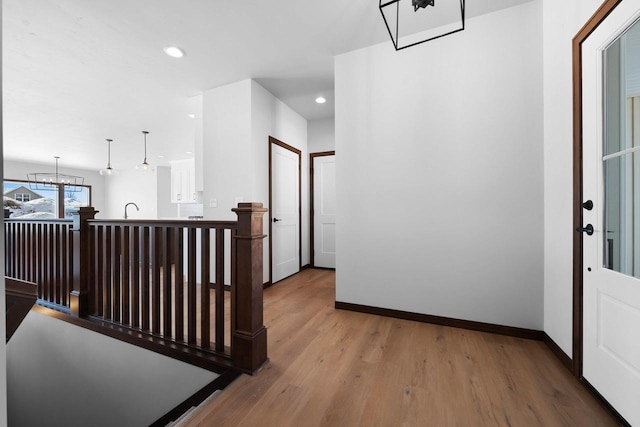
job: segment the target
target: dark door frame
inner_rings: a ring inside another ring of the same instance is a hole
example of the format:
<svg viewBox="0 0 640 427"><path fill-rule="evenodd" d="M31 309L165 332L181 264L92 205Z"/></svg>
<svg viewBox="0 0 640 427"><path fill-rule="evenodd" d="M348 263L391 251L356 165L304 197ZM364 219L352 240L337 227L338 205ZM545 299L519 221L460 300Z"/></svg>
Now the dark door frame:
<svg viewBox="0 0 640 427"><path fill-rule="evenodd" d="M301 164L301 150L287 144L273 137L269 136L268 142L269 142L269 197L269 282L269 286L273 284L273 261L272 226L273 222L272 197L272 150L273 144L297 154L298 158L298 200L299 238L299 271L302 267L302 211L301 206L302 200L301 193L302 187Z"/></svg>
<svg viewBox="0 0 640 427"><path fill-rule="evenodd" d="M309 158L309 168L310 198L310 266L315 268L315 258L314 245L315 241L314 236L314 213L315 209L314 188L314 161L316 157L319 157L335 155L335 150L330 151L326 151L322 152L310 153Z"/></svg>
<svg viewBox="0 0 640 427"><path fill-rule="evenodd" d="M582 103L583 99L582 88L582 44L616 7L620 4L623 0L605 0L599 8L576 35L572 41L573 73L573 230L582 227L583 177L583 161L582 144L583 140L582 127L583 120L582 113ZM578 379L582 379L583 369L583 250L582 233L575 232L573 239L573 346L572 350L573 366L573 373Z"/></svg>

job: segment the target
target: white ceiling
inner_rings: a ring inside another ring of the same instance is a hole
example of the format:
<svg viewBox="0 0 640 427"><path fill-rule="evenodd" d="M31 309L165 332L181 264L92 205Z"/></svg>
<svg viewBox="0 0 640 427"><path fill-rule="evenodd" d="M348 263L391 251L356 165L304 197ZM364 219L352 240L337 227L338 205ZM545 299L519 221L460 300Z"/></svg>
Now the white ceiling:
<svg viewBox="0 0 640 427"><path fill-rule="evenodd" d="M98 169L106 165L106 138L113 138L112 161L114 168L133 168L143 157L142 130L148 130L148 160L156 164L189 157L184 151L192 151L194 127L190 99L206 90L251 77L308 120L333 117L333 56L380 42L391 44L375 0L269 0L4 0L2 4L4 157L8 159L53 164L53 155L61 156L60 165ZM523 3L531 0L467 0L466 16L471 17ZM187 53L183 59L168 58L161 49L169 44L181 47ZM313 102L317 95L324 95L329 100L323 106Z"/></svg>

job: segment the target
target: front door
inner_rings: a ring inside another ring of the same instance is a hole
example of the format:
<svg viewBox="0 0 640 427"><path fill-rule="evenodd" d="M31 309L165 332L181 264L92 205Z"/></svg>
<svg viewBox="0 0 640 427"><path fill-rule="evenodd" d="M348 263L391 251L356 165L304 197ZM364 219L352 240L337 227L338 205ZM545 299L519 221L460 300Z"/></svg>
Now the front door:
<svg viewBox="0 0 640 427"><path fill-rule="evenodd" d="M270 208L271 220L270 233L271 255L271 282L275 283L300 271L300 164L301 152L294 148L273 138L270 138L270 193L271 203Z"/></svg>
<svg viewBox="0 0 640 427"><path fill-rule="evenodd" d="M640 0L626 0L619 4L582 44L582 68L583 194L584 198L583 225L583 376L631 425L640 425L640 23L635 22L640 16Z"/></svg>

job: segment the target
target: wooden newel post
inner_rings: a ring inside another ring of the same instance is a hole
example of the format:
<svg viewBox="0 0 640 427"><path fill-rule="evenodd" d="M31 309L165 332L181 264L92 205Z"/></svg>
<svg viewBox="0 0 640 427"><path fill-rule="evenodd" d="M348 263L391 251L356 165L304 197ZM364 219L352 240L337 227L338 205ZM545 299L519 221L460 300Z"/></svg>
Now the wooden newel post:
<svg viewBox="0 0 640 427"><path fill-rule="evenodd" d="M73 226L72 230L73 240L73 287L70 293L70 310L72 315L80 317L88 315L89 295L90 265L90 232L87 220L95 218L97 211L92 207L81 207L71 213L73 217Z"/></svg>
<svg viewBox="0 0 640 427"><path fill-rule="evenodd" d="M238 215L238 224L235 247L236 255L236 278L235 289L232 289L232 339L231 348L233 361L238 368L249 373L257 371L267 360L267 331L263 323L263 239L267 236L263 235L263 216L267 212L262 203L239 203L237 208L231 209Z"/></svg>

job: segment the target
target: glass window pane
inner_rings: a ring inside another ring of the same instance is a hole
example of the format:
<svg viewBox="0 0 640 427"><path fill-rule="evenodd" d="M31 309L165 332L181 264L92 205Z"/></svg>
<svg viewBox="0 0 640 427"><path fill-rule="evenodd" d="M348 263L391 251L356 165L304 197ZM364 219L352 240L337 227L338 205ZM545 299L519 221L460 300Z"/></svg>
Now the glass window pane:
<svg viewBox="0 0 640 427"><path fill-rule="evenodd" d="M28 182L15 180L4 180L3 185L4 208L9 209L12 218L17 218L21 217L27 219L42 218L40 219L58 218L58 200L61 189L57 186L32 185ZM71 219L71 211L78 207L90 206L91 198L91 186L63 186L64 198L64 210L65 218Z"/></svg>
<svg viewBox="0 0 640 427"><path fill-rule="evenodd" d="M39 218L44 219L58 217L58 192L56 188L32 190L27 182L8 181L4 181L3 186L3 200L4 208L8 208L11 213L11 218L18 218L18 217L35 219Z"/></svg>
<svg viewBox="0 0 640 427"><path fill-rule="evenodd" d="M640 171L640 153L635 152L606 160L604 164L605 182L605 217L604 258L603 263L605 267L628 275L640 278L640 223L639 219L640 205L640 198L638 194L639 187L634 182Z"/></svg>
<svg viewBox="0 0 640 427"><path fill-rule="evenodd" d="M640 278L640 24L636 23L605 50L605 94L604 153L604 231L604 252L603 266L621 273Z"/></svg>
<svg viewBox="0 0 640 427"><path fill-rule="evenodd" d="M632 104L632 98L640 96L640 34L640 24L636 23L605 50L605 116L606 124L604 154L608 155L632 148L640 146L640 139L634 136L634 132L631 127L634 111Z"/></svg>
<svg viewBox="0 0 640 427"><path fill-rule="evenodd" d="M89 206L90 202L90 192L88 187L65 186L64 199L64 204L65 218L72 218L71 211L78 207Z"/></svg>

